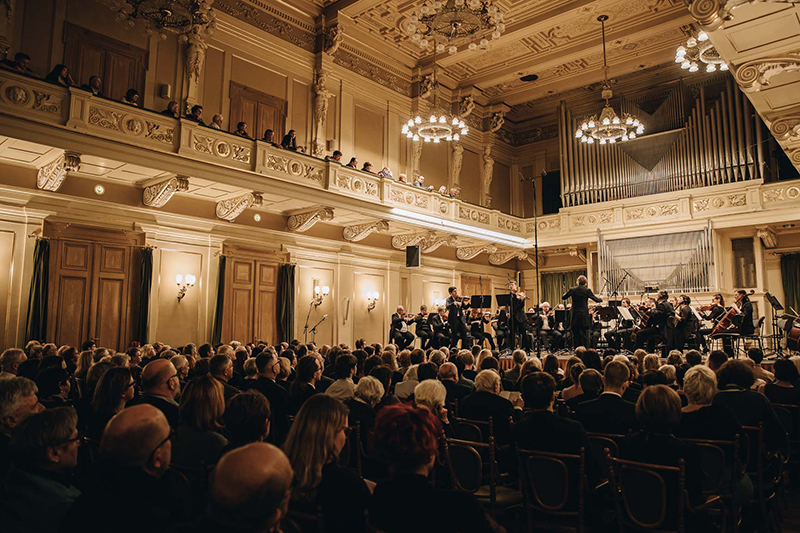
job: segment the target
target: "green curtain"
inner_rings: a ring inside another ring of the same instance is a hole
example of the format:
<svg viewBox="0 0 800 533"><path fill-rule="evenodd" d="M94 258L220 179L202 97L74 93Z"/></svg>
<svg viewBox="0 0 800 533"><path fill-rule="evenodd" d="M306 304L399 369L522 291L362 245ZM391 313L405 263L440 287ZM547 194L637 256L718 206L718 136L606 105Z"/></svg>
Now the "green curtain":
<svg viewBox="0 0 800 533"><path fill-rule="evenodd" d="M36 241L34 253L34 263L28 303L26 329L26 343L31 340L46 341L48 288L49 272L49 241L41 238Z"/></svg>
<svg viewBox="0 0 800 533"><path fill-rule="evenodd" d="M550 303L553 308L562 302L561 297L568 289L577 285L577 278L581 275L586 275L586 270L573 270L575 271L541 273L541 287L540 296L542 302L546 301ZM536 295L528 295L534 298Z"/></svg>
<svg viewBox="0 0 800 533"><path fill-rule="evenodd" d="M139 302L139 312L136 327L136 339L144 346L148 341L149 303L152 283L153 261L153 249L150 247L145 247L141 249L141 272Z"/></svg>
<svg viewBox="0 0 800 533"><path fill-rule="evenodd" d="M296 267L292 264L281 264L279 272L278 297L278 316L279 342L292 342L294 335L295 286L295 275Z"/></svg>
<svg viewBox="0 0 800 533"><path fill-rule="evenodd" d="M785 302L783 302L785 308L789 313L791 308L800 311L800 253L782 255L781 260L781 268Z"/></svg>
<svg viewBox="0 0 800 533"><path fill-rule="evenodd" d="M226 265L226 258L223 254L219 256L218 279L216 303L211 342L215 345L221 342L222 327L224 304L225 283Z"/></svg>

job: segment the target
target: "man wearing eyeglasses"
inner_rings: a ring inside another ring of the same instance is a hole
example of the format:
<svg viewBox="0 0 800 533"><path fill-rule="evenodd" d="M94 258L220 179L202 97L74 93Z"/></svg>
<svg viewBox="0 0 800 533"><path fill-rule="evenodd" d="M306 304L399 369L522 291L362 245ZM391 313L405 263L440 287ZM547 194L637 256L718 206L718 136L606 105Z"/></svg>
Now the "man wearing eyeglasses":
<svg viewBox="0 0 800 533"><path fill-rule="evenodd" d="M135 398L128 403L128 407L141 404L151 405L163 412L171 427L176 428L179 422L179 406L176 400L180 393L180 382L178 373L171 361L164 359L155 359L148 363L143 370L141 378L143 393L141 397Z"/></svg>
<svg viewBox="0 0 800 533"><path fill-rule="evenodd" d="M248 389L252 388L258 390L268 399L271 409L271 431L267 441L280 446L288 433L289 425L288 418L290 397L286 389L276 383L276 378L280 371L280 364L276 352L271 348L267 348L256 357L256 363L258 378L250 381Z"/></svg>

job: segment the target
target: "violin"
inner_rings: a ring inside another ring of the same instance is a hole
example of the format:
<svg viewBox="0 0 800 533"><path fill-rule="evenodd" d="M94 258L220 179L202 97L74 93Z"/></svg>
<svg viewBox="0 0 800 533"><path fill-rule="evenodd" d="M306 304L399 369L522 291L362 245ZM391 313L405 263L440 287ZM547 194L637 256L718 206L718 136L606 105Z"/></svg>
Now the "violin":
<svg viewBox="0 0 800 533"><path fill-rule="evenodd" d="M696 309L700 312L706 312L712 310L715 306L716 308L716 304L709 304L705 305L697 306Z"/></svg>

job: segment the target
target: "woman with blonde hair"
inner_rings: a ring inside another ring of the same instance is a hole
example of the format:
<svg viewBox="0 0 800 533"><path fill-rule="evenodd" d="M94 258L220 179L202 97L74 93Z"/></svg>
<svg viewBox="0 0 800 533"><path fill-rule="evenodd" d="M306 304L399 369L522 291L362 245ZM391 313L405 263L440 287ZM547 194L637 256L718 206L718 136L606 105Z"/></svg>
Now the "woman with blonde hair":
<svg viewBox="0 0 800 533"><path fill-rule="evenodd" d="M366 531L364 512L369 503L370 491L366 483L353 470L339 466L339 456L347 441L349 433L347 407L339 401L325 394L318 394L309 398L300 409L283 446L294 472L291 487L290 509L311 513L321 507L326 531Z"/></svg>
<svg viewBox="0 0 800 533"><path fill-rule="evenodd" d="M172 445L172 463L181 467L198 467L216 464L228 442L221 433L223 426L223 416L225 408L224 387L220 381L207 375L190 381L181 394L179 409L180 421Z"/></svg>

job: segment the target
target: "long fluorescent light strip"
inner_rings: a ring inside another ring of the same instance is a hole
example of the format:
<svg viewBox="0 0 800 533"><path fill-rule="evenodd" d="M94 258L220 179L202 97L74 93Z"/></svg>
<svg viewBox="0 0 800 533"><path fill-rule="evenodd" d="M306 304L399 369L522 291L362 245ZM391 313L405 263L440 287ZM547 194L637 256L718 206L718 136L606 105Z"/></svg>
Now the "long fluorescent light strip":
<svg viewBox="0 0 800 533"><path fill-rule="evenodd" d="M528 239L517 237L486 229L475 227L460 223L406 210L401 208L391 208L391 213L398 216L405 218L407 222L436 230L446 230L456 234L471 237L479 236L490 240L494 242L522 248L528 247Z"/></svg>

